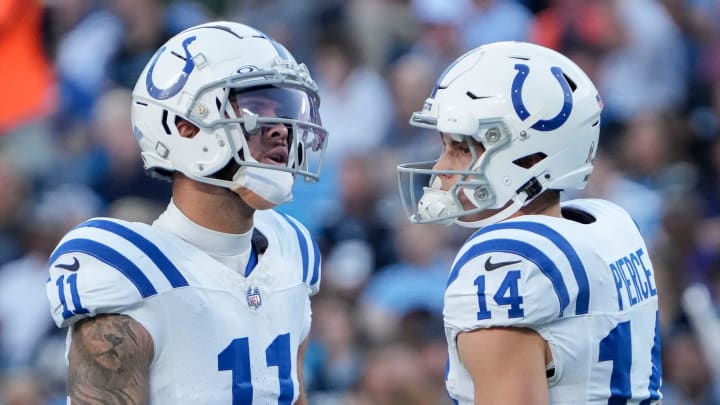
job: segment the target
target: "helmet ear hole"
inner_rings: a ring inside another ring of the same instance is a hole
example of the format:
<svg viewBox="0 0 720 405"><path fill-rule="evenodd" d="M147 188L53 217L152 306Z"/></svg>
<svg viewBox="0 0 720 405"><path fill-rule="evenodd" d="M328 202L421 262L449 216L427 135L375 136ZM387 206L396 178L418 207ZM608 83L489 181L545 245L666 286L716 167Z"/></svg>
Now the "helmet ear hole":
<svg viewBox="0 0 720 405"><path fill-rule="evenodd" d="M180 116L175 116L175 125L181 137L185 138L190 139L194 138L200 131L198 127L193 124Z"/></svg>
<svg viewBox="0 0 720 405"><path fill-rule="evenodd" d="M538 153L531 154L517 159L513 161L515 165L526 169L530 169L535 165L546 158L548 156L542 152L536 152Z"/></svg>

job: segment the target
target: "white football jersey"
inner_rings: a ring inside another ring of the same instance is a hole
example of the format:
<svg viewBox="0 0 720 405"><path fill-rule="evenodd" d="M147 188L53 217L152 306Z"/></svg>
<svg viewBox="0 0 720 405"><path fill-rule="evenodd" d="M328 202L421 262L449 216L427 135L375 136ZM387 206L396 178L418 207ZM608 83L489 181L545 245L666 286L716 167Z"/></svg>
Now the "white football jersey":
<svg viewBox="0 0 720 405"><path fill-rule="evenodd" d="M231 269L202 250L161 227L97 217L76 227L62 239L50 259L50 277L46 286L53 316L59 327L70 326L84 318L104 313L125 314L140 322L152 337L155 350L150 372L150 404L291 404L299 397L297 350L309 332L311 320L309 296L317 292L320 280L320 257L318 249L306 228L293 218L270 210L255 212L254 229L265 235L268 247L262 255L253 254L244 269Z"/></svg>
<svg viewBox="0 0 720 405"><path fill-rule="evenodd" d="M607 201L586 199L562 203L565 218L536 215L518 217L481 229L468 239L457 255L451 270L445 295L444 321L449 350L446 383L449 395L457 404L475 404L472 378L459 359L456 342L459 333L489 327L523 327L533 329L547 341L554 361L547 369L550 404L655 404L660 397L661 371L657 289L647 248L633 221L623 209ZM569 215L583 218L585 223L567 219Z"/></svg>

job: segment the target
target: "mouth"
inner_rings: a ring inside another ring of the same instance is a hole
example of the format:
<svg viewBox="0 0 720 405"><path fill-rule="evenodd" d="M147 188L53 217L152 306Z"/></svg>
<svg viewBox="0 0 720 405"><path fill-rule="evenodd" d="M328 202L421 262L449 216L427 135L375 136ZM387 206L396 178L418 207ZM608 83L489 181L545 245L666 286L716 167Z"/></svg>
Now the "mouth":
<svg viewBox="0 0 720 405"><path fill-rule="evenodd" d="M285 166L288 162L288 152L286 147L282 146L273 149L268 153L266 155L264 159L263 158L263 163L274 165L280 165Z"/></svg>

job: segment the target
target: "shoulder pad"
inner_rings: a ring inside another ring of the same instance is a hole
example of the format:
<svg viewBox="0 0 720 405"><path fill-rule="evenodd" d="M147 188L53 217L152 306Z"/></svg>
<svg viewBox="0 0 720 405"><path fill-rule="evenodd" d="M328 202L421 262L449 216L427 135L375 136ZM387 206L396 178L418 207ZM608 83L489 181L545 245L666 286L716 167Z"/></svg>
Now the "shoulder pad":
<svg viewBox="0 0 720 405"><path fill-rule="evenodd" d="M145 225L104 218L96 218L78 225L63 238L49 259L49 277L47 291L54 320L60 326L67 326L82 318L102 313L121 313L124 309L137 304L144 299L164 291L189 285L185 277L153 239Z"/></svg>
<svg viewBox="0 0 720 405"><path fill-rule="evenodd" d="M563 235L540 221L518 221L502 222L479 231L468 240L456 257L449 277L446 295L446 320L463 330L497 326L527 326L540 325L564 316L586 314L589 306L589 283L584 266L573 246ZM476 312L468 311L468 308L476 308Z"/></svg>

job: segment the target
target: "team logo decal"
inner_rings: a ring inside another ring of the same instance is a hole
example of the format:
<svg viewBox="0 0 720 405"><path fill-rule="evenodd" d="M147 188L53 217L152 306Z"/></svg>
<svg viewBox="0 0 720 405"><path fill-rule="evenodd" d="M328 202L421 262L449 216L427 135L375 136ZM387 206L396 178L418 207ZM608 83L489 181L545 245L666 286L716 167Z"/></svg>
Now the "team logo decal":
<svg viewBox="0 0 720 405"><path fill-rule="evenodd" d="M259 287L252 288L254 287L248 287L247 292L247 302L249 307L254 310L258 310L262 303L262 299L260 293Z"/></svg>
<svg viewBox="0 0 720 405"><path fill-rule="evenodd" d="M161 47L154 56L146 77L146 87L149 94L155 99L164 100L176 95L185 85L188 79L190 74L194 69L195 65L188 49L189 44L197 38L193 36L185 39L182 43L185 53L185 64L182 70L178 76L175 82L165 89L159 88L154 84L152 77L155 66L159 58L165 50L165 46Z"/></svg>
<svg viewBox="0 0 720 405"><path fill-rule="evenodd" d="M572 110L573 104L572 91L567 81L563 75L562 69L558 67L551 67L551 72L559 84L563 92L564 100L563 105L559 113L553 118L546 120L541 120L534 124L531 128L539 131L552 131L563 125L567 120ZM511 96L514 109L516 113L523 121L530 116L522 100L522 90L530 70L528 66L524 64L516 64L515 68L517 72L512 84Z"/></svg>

